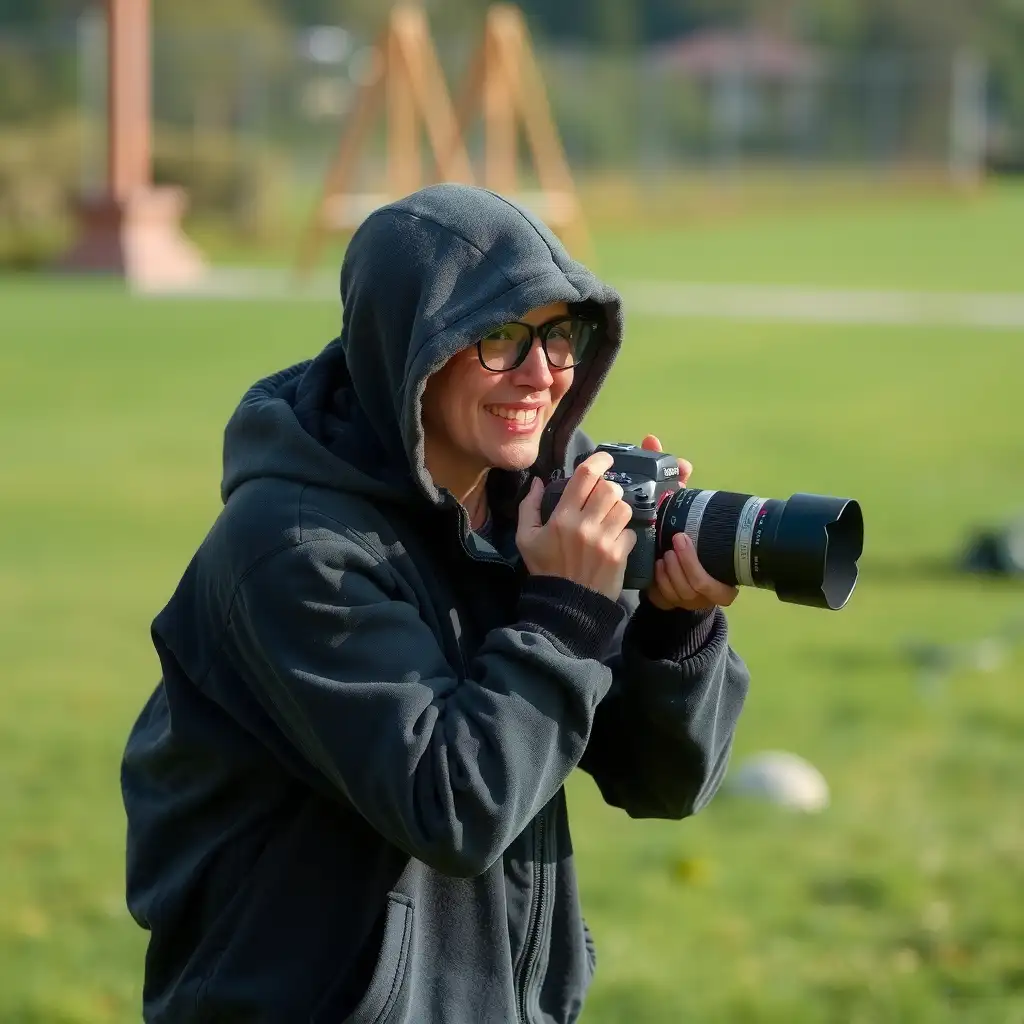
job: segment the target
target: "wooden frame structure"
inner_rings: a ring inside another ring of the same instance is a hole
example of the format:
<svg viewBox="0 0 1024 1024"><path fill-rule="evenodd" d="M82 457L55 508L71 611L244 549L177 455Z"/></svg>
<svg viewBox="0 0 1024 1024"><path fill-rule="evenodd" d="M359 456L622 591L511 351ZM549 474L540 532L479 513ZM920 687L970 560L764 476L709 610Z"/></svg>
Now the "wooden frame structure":
<svg viewBox="0 0 1024 1024"><path fill-rule="evenodd" d="M516 5L497 2L488 9L482 43L474 57L456 103L459 136L465 138L479 104L482 108L484 127L484 186L521 202L562 235L571 248L590 252L589 236L573 178L543 86L543 76L535 58L525 17ZM519 190L518 128L521 123L537 175L539 189L528 193Z"/></svg>
<svg viewBox="0 0 1024 1024"><path fill-rule="evenodd" d="M526 205L555 230L565 234L567 245L589 251L590 242L575 186L546 98L523 15L515 5L499 2L488 9L482 42L473 57L457 103L452 103L431 39L425 12L416 3L394 6L376 48L376 67L360 89L349 122L298 251L297 272L304 277L315 264L328 233L355 227L374 209L424 186L420 128L425 128L433 157L433 179L471 184L476 180L465 143L466 133L482 104L485 149L482 185ZM376 117L383 108L387 118L385 183L382 191L356 194L350 190L360 152ZM523 194L518 187L518 127L521 120L541 188Z"/></svg>
<svg viewBox="0 0 1024 1024"><path fill-rule="evenodd" d="M425 13L418 5L398 5L390 11L387 25L375 48L375 65L359 90L350 121L328 173L315 210L299 249L298 268L301 274L312 268L328 231L356 227L375 207L419 189L423 185L420 139L421 121L429 139L437 175L444 180L472 183L472 167L459 133L452 104L432 42ZM360 152L376 116L384 106L387 118L386 187L378 193L351 193L350 187Z"/></svg>

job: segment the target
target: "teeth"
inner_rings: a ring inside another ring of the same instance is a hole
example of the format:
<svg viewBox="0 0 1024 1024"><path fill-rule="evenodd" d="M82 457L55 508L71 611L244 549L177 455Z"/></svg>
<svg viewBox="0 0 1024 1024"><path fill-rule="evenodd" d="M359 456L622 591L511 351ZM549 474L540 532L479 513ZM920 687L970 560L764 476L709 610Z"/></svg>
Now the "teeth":
<svg viewBox="0 0 1024 1024"><path fill-rule="evenodd" d="M489 407L489 411L498 416L509 420L513 420L524 425L534 422L537 417L537 409L525 410L521 409L517 410L498 407Z"/></svg>

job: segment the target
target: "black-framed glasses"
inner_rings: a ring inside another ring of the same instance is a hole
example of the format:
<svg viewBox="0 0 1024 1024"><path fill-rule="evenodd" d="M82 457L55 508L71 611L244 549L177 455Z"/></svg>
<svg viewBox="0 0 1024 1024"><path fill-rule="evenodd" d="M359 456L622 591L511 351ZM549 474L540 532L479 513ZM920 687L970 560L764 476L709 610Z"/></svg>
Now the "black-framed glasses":
<svg viewBox="0 0 1024 1024"><path fill-rule="evenodd" d="M501 325L477 341L477 349L481 365L493 372L503 372L517 368L526 360L535 338L539 340L549 365L553 370L561 370L577 366L582 360L596 331L598 325L592 321L576 317L559 317L537 326L515 321Z"/></svg>

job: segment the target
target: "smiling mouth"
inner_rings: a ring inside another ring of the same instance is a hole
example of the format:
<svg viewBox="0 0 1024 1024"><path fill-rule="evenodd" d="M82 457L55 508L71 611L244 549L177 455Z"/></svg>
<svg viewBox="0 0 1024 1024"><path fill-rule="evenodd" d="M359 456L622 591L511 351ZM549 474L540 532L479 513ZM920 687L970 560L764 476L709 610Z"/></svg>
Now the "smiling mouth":
<svg viewBox="0 0 1024 1024"><path fill-rule="evenodd" d="M486 406L486 410L493 415L504 420L523 426L530 426L536 423L540 412L537 408L527 409L514 409L497 406Z"/></svg>

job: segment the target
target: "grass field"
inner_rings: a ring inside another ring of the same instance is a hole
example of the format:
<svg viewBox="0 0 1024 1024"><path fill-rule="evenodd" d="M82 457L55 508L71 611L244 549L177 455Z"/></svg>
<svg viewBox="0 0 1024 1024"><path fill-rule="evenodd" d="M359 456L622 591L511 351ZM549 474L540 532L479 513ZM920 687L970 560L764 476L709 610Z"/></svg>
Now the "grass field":
<svg viewBox="0 0 1024 1024"><path fill-rule="evenodd" d="M779 497L801 490L856 496L865 509L867 538L861 585L839 615L782 605L769 593L745 591L730 614L734 643L750 665L754 682L737 740L736 759L765 748L796 750L821 768L833 788L830 810L804 819L724 794L702 815L681 823L631 821L603 804L585 775L569 784L584 903L600 949L597 980L584 1019L589 1024L703 1022L1005 1024L1024 1022L1024 647L987 672L966 665L927 689L900 651L907 640L970 644L1024 614L1024 586L946 572L972 524L1000 521L1024 506L1024 332L742 323L634 318L620 365L587 425L597 438L639 440L648 430L695 463L694 483ZM339 314L330 304L134 300L108 284L0 279L0 528L0 1023L49 1024L138 1020L144 938L123 909L123 817L116 775L124 736L157 677L147 629L217 511L221 429L238 398L254 378L311 354L333 335ZM692 233L600 236L601 269L614 276L1024 292L1024 193L1007 191L969 202L940 201L699 228Z"/></svg>

